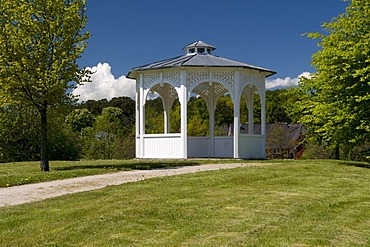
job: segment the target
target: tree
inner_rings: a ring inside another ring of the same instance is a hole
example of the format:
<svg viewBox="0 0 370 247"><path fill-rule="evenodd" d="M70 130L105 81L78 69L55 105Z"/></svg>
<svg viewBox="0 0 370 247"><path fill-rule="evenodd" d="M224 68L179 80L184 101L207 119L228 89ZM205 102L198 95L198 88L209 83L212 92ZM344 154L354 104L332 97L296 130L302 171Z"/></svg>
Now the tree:
<svg viewBox="0 0 370 247"><path fill-rule="evenodd" d="M82 129L81 133L81 137L83 145L83 150L86 158L101 159L124 158L132 158L134 154L134 146L135 148L134 139L132 133L133 129L125 125L126 119L121 109L116 107L107 107L102 110L102 114L97 117L94 127L87 127Z"/></svg>
<svg viewBox="0 0 370 247"><path fill-rule="evenodd" d="M266 91L266 122L269 123L292 123L292 121L288 115L289 113L290 107L287 105L289 104L288 97L286 97L286 89L278 89L280 90Z"/></svg>
<svg viewBox="0 0 370 247"><path fill-rule="evenodd" d="M87 21L85 14L85 0L22 0L18 1L8 0L1 0L0 9L0 107L8 106L15 103L36 109L40 115L41 155L41 171L49 171L49 166L47 148L47 112L49 108L58 106L70 101L73 96L66 92L75 86L72 82L78 82L89 80L89 72L85 70L80 70L76 61L87 45L86 40L90 37L88 32L82 32Z"/></svg>
<svg viewBox="0 0 370 247"><path fill-rule="evenodd" d="M22 161L39 160L39 155L40 145L39 141L40 135L39 131L40 124L37 110L17 105L12 105L4 108L0 108L0 162L15 162ZM48 143L49 150L48 155L49 159L60 160L76 160L78 157L78 142L76 142L76 135L62 124L65 116L69 108L63 109L52 109L48 111Z"/></svg>
<svg viewBox="0 0 370 247"><path fill-rule="evenodd" d="M331 22L323 24L323 33L309 33L308 37L319 40L318 44L322 49L312 56L312 65L318 71L310 78L303 78L300 83L300 91L303 97L300 102L302 115L301 122L322 141L332 146L336 151L336 158L339 158L339 146L347 153L357 145L362 145L369 141L370 137L370 42L370 1L352 0L344 13L335 18Z"/></svg>
<svg viewBox="0 0 370 247"><path fill-rule="evenodd" d="M35 141L35 137L39 137L39 124L37 121L38 117L37 112L31 109L26 109L19 105L14 105L4 108L0 108L0 162L16 162L30 160L35 160L38 158L36 154L39 147L39 143Z"/></svg>
<svg viewBox="0 0 370 247"><path fill-rule="evenodd" d="M81 132L83 128L89 127L93 127L95 120L92 114L86 109L76 109L71 112L71 113L67 115L65 121L68 127L73 131L77 132Z"/></svg>

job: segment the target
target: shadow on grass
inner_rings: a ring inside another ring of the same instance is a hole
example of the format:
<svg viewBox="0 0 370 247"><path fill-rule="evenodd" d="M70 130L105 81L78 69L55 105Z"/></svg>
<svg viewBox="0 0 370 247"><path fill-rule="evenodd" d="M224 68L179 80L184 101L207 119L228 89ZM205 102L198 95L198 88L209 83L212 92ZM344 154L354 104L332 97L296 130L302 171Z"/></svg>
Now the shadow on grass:
<svg viewBox="0 0 370 247"><path fill-rule="evenodd" d="M177 162L141 162L137 163L115 164L107 164L87 165L65 166L54 167L53 170L60 171L80 170L89 169L96 169L119 170L145 170L158 169L165 168L169 169L170 168L174 168L184 166L191 166L198 165L201 163L195 162L181 162L175 163Z"/></svg>
<svg viewBox="0 0 370 247"><path fill-rule="evenodd" d="M353 166L357 167L362 168L370 169L370 163L364 163L366 162L362 163L358 163L346 162L342 162L343 165L349 166Z"/></svg>

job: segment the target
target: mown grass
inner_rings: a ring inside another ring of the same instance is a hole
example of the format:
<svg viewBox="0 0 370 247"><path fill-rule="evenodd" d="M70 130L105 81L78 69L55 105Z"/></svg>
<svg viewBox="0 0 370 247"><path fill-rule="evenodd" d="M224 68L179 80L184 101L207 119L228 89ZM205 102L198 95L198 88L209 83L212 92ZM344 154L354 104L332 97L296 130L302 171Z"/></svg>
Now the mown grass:
<svg viewBox="0 0 370 247"><path fill-rule="evenodd" d="M0 163L0 187L9 187L19 185L35 183L55 180L69 178L101 174L126 170L139 169L151 169L171 167L204 164L208 163L233 162L246 162L239 160L229 160L204 159L200 160L93 160L71 161L50 161L50 172L40 172L39 162Z"/></svg>
<svg viewBox="0 0 370 247"><path fill-rule="evenodd" d="M1 208L0 213L0 246L370 246L370 169L332 161L282 161L282 163L266 166L241 168L153 179L117 186L113 186L94 191L70 195L25 205Z"/></svg>

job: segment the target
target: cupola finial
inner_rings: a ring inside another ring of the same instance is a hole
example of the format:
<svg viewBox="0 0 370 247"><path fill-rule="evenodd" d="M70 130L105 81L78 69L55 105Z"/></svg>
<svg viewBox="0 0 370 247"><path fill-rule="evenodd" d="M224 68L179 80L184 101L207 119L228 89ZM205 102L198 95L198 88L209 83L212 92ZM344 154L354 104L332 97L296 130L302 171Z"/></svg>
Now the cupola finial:
<svg viewBox="0 0 370 247"><path fill-rule="evenodd" d="M186 54L211 54L213 50L214 50L217 48L204 42L199 40L200 41L197 41L185 46L183 49L184 50Z"/></svg>

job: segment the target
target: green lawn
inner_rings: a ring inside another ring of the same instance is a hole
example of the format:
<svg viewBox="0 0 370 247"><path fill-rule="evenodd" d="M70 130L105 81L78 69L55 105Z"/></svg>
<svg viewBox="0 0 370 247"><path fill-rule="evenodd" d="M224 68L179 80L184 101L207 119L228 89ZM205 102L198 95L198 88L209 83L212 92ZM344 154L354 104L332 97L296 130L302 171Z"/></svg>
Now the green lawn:
<svg viewBox="0 0 370 247"><path fill-rule="evenodd" d="M370 169L356 166L356 163L346 164L342 162L316 161L283 161L270 166L250 167L152 179L118 186L111 186L103 189L60 197L26 205L0 208L0 246L370 246Z"/></svg>
<svg viewBox="0 0 370 247"><path fill-rule="evenodd" d="M171 167L190 165L196 165L204 163L234 162L244 162L239 160L208 160L205 159L201 160L167 160L163 161L155 160L97 160L93 161L89 160L77 161L50 161L50 172L40 172L39 166L40 162L29 162L7 163L0 164L0 187L6 187L27 184L69 178L100 174L125 170L138 169L149 169Z"/></svg>

